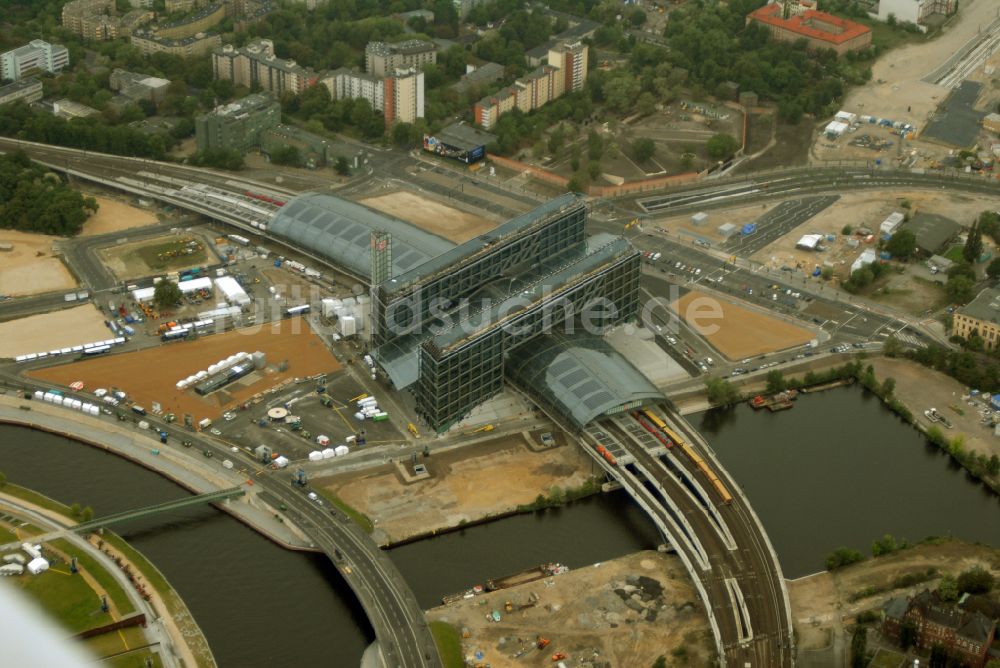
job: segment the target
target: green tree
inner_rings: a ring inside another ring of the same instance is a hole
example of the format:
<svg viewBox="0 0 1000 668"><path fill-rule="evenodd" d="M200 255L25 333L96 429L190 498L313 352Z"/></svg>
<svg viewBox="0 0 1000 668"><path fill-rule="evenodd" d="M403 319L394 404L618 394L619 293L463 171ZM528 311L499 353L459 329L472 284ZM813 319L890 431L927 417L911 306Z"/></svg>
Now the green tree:
<svg viewBox="0 0 1000 668"><path fill-rule="evenodd" d="M878 557L893 553L899 549L896 539L890 534L885 534L882 538L873 542L872 547L872 557Z"/></svg>
<svg viewBox="0 0 1000 668"><path fill-rule="evenodd" d="M81 510L81 505L77 502L73 502L70 507L71 516L75 518L80 516Z"/></svg>
<svg viewBox="0 0 1000 668"><path fill-rule="evenodd" d="M938 583L937 593L943 601L950 602L957 601L959 594L957 582L955 578L949 574L945 574Z"/></svg>
<svg viewBox="0 0 1000 668"><path fill-rule="evenodd" d="M183 295L178 285L168 280L163 280L154 287L153 303L159 310L166 310L172 308L178 303L182 301Z"/></svg>
<svg viewBox="0 0 1000 668"><path fill-rule="evenodd" d="M970 569L962 572L957 579L957 585L960 593L982 594L990 592L994 584L994 576L988 571L978 565Z"/></svg>
<svg viewBox="0 0 1000 668"><path fill-rule="evenodd" d="M969 231L966 242L962 250L963 257L968 263L973 264L982 256L984 248L983 242L978 220L973 222Z"/></svg>
<svg viewBox="0 0 1000 668"><path fill-rule="evenodd" d="M667 661L665 656L661 655L654 661L651 668L667 668Z"/></svg>
<svg viewBox="0 0 1000 668"><path fill-rule="evenodd" d="M885 250L890 253L893 257L900 259L906 259L912 256L916 250L916 238L913 232L906 230L898 230L885 244Z"/></svg>
<svg viewBox="0 0 1000 668"><path fill-rule="evenodd" d="M918 639L918 629L916 623L908 618L901 626L900 631L900 645L902 649L907 650L916 644Z"/></svg>
<svg viewBox="0 0 1000 668"><path fill-rule="evenodd" d="M863 555L859 551L845 547L840 547L833 551L826 559L826 569L832 571L863 560Z"/></svg>
<svg viewBox="0 0 1000 668"><path fill-rule="evenodd" d="M652 115L656 109L656 99L651 92L644 92L639 95L637 102L637 111L644 116Z"/></svg>
<svg viewBox="0 0 1000 668"><path fill-rule="evenodd" d="M728 379L712 377L705 380L707 392L707 398L712 405L724 406L732 405L742 399L739 391Z"/></svg>
<svg viewBox="0 0 1000 668"><path fill-rule="evenodd" d="M997 279L1000 275L1000 257L992 259L986 269L986 274L989 278L993 279Z"/></svg>
<svg viewBox="0 0 1000 668"><path fill-rule="evenodd" d="M974 285L972 281L963 276L956 276L948 280L945 287L946 294L951 301L957 303L966 303L972 298Z"/></svg>
<svg viewBox="0 0 1000 668"><path fill-rule="evenodd" d="M995 477L1000 475L1000 457L994 453L988 460L987 471L990 475ZM0 479L0 487L2 487L2 479Z"/></svg>
<svg viewBox="0 0 1000 668"><path fill-rule="evenodd" d="M297 167L302 166L303 162L301 152L298 147L288 145L284 145L272 150L269 154L269 159L272 164Z"/></svg>
<svg viewBox="0 0 1000 668"><path fill-rule="evenodd" d="M716 160L722 160L727 159L733 156L739 147L739 142L731 135L724 133L720 133L712 136L706 143L706 149L710 157Z"/></svg>
<svg viewBox="0 0 1000 668"><path fill-rule="evenodd" d="M883 345L883 354L889 357L895 357L900 355L904 349L900 340L895 335L890 335L885 341Z"/></svg>
<svg viewBox="0 0 1000 668"><path fill-rule="evenodd" d="M890 377L886 377L883 382L881 390L884 397L891 397L894 393L896 385L896 381Z"/></svg>
<svg viewBox="0 0 1000 668"><path fill-rule="evenodd" d="M81 522L87 522L93 519L94 512L91 506L87 506L81 509L80 516Z"/></svg>
<svg viewBox="0 0 1000 668"><path fill-rule="evenodd" d="M841 230L841 234L845 236L850 236L853 232L853 227L849 224L845 224Z"/></svg>
<svg viewBox="0 0 1000 668"><path fill-rule="evenodd" d="M588 156L591 161L599 161L603 155L604 149L604 143L600 134L596 130L591 130L588 134Z"/></svg>
<svg viewBox="0 0 1000 668"><path fill-rule="evenodd" d="M868 662L867 651L867 627L858 627L855 631L852 637L851 650L851 664L852 668L865 668Z"/></svg>
<svg viewBox="0 0 1000 668"><path fill-rule="evenodd" d="M335 170L338 175L344 176L348 176L350 173L350 166L349 162L347 158L343 156L338 156L335 163Z"/></svg>
<svg viewBox="0 0 1000 668"><path fill-rule="evenodd" d="M656 144L651 138L639 138L632 142L632 150L637 162L642 163L651 159L656 154Z"/></svg>
<svg viewBox="0 0 1000 668"><path fill-rule="evenodd" d="M766 393L777 393L786 389L787 384L783 374L780 370L773 369L767 373L766 380Z"/></svg>

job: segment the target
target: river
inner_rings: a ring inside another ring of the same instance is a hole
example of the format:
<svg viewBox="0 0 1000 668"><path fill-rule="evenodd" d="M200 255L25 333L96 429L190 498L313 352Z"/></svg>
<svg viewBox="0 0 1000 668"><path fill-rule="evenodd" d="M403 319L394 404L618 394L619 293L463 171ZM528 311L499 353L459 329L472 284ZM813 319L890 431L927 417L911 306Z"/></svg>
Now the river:
<svg viewBox="0 0 1000 668"><path fill-rule="evenodd" d="M123 524L115 530L157 565L185 601L204 632L220 667L357 666L365 647L374 639L372 630L354 596L327 559L320 555L284 550L220 511L205 506ZM397 548L390 555L412 585L419 602L428 608L438 604L443 595L550 560L577 567L657 546L656 529L622 492L577 502L568 507L513 518ZM58 436L0 424L0 468L11 481L65 502L93 506L96 516L178 498L187 492L168 480L116 456Z"/></svg>
<svg viewBox="0 0 1000 668"><path fill-rule="evenodd" d="M887 410L876 398L854 387L800 397L793 410L773 414L744 406L692 416L694 422L747 493L779 554L786 577L795 578L821 569L825 555L842 544L867 551L872 540L887 532L916 541L934 533L1000 546L1000 502ZM284 550L221 512L206 506L130 523L118 531L162 570L197 618L221 667L357 665L373 634L358 604L332 565L322 556ZM518 516L396 548L390 553L424 607L436 606L443 595L544 562L557 561L576 568L657 545L656 529L621 491L581 501L559 509ZM10 480L66 502L93 506L96 516L180 497L185 491L165 479L117 457L58 436L0 424L0 468Z"/></svg>
<svg viewBox="0 0 1000 668"><path fill-rule="evenodd" d="M787 578L797 578L823 569L826 555L839 546L853 547L868 555L872 541L887 533L914 541L933 535L950 536L1000 547L1000 503L994 494L976 482L944 454L882 405L877 397L859 388L841 388L819 393L800 395L793 409L776 413L755 411L744 404L726 410L715 409L689 418L711 444L726 469L741 485L769 535Z"/></svg>

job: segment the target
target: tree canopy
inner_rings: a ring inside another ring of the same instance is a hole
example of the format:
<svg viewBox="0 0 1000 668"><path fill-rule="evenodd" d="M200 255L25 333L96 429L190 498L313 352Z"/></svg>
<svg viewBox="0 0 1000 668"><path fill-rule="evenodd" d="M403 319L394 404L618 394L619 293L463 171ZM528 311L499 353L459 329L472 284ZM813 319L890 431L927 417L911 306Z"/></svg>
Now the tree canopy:
<svg viewBox="0 0 1000 668"><path fill-rule="evenodd" d="M912 231L903 229L896 232L885 244L885 250L889 252L894 258L905 259L911 257L916 250L916 237Z"/></svg>
<svg viewBox="0 0 1000 668"><path fill-rule="evenodd" d="M183 297L182 293L177 284L167 280L163 280L156 285L154 290L153 301L157 308L162 310L171 308L181 301Z"/></svg>
<svg viewBox="0 0 1000 668"><path fill-rule="evenodd" d="M0 156L0 227L52 235L71 236L79 233L88 217L98 209L97 201L90 197L85 197L62 182L59 177L31 161L21 150Z"/></svg>

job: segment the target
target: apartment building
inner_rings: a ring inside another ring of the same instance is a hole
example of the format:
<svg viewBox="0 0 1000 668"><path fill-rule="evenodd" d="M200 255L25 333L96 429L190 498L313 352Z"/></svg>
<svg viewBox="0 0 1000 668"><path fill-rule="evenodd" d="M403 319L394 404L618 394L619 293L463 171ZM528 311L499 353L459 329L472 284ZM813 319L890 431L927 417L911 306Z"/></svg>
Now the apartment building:
<svg viewBox="0 0 1000 668"><path fill-rule="evenodd" d="M474 105L473 111L475 122L487 130L494 125L503 114L515 108L527 113L567 93L581 90L585 84L588 72L587 66L588 46L580 42L556 44L549 52L549 62L516 81L510 86L493 95L485 97Z"/></svg>
<svg viewBox="0 0 1000 668"><path fill-rule="evenodd" d="M63 45L51 44L41 40L32 40L28 44L0 54L0 78L15 81L32 72L41 71L52 73L58 72L69 65L69 52Z"/></svg>
<svg viewBox="0 0 1000 668"><path fill-rule="evenodd" d="M257 87L277 95L287 92L298 94L318 82L319 76L315 71L298 65L295 61L276 57L272 40L259 39L242 48L226 45L214 50L212 56L214 78L218 80L231 80L235 84L250 88Z"/></svg>
<svg viewBox="0 0 1000 668"><path fill-rule="evenodd" d="M137 48L144 55L162 52L180 56L185 58L205 55L221 45L221 36L211 33L199 33L193 36L182 39L174 39L162 37L151 31L136 31L131 37L131 44Z"/></svg>
<svg viewBox="0 0 1000 668"><path fill-rule="evenodd" d="M410 40L397 43L371 42L367 44L365 55L365 68L367 72L376 76L384 77L397 70L413 68L422 69L427 64L436 63L437 49L435 43L419 40Z"/></svg>
<svg viewBox="0 0 1000 668"><path fill-rule="evenodd" d="M376 76L366 72L358 72L342 68L331 72L322 79L322 83L327 87L333 99L366 99L376 111L382 112L387 125L398 122L413 123L416 119L424 117L424 74L415 67L397 70L387 76Z"/></svg>

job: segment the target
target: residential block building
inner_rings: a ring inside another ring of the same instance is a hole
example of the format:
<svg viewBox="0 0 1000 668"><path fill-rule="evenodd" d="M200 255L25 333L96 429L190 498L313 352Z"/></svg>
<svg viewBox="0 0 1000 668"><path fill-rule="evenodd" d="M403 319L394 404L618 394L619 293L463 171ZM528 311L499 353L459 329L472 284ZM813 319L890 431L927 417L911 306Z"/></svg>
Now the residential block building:
<svg viewBox="0 0 1000 668"><path fill-rule="evenodd" d="M128 12L120 17L116 15L116 3L112 0L72 0L63 6L61 18L64 27L85 39L97 41L106 41L129 35L140 26L153 20L154 16L153 12L142 9L136 9Z"/></svg>
<svg viewBox="0 0 1000 668"><path fill-rule="evenodd" d="M169 80L140 73L130 72L117 67L110 76L109 83L111 90L119 92L119 97L124 98L122 101L126 103L133 103L142 100L147 100L156 104L162 101L165 97L170 84Z"/></svg>
<svg viewBox="0 0 1000 668"><path fill-rule="evenodd" d="M69 65L69 52L63 45L51 44L41 40L33 40L26 45L0 54L0 79L15 81L32 72L41 71L52 73L58 72Z"/></svg>
<svg viewBox="0 0 1000 668"><path fill-rule="evenodd" d="M298 65L294 60L277 58L275 54L273 41L265 39L259 39L242 48L226 45L214 50L212 56L214 78L218 80L231 80L235 84L250 88L257 87L279 96L286 92L298 94L318 82L319 76L315 71Z"/></svg>
<svg viewBox="0 0 1000 668"><path fill-rule="evenodd" d="M486 129L492 127L502 115L516 108L526 113L562 96L566 93L581 90L585 84L588 72L587 62L588 54L588 46L581 42L556 44L549 50L549 62L516 81L510 86L493 95L487 96L474 105L473 112L475 122Z"/></svg>
<svg viewBox="0 0 1000 668"><path fill-rule="evenodd" d="M421 40L410 40L396 43L370 42L366 45L365 57L365 68L367 72L376 76L386 76L397 70L413 68L421 69L427 64L436 63L437 47L434 43Z"/></svg>
<svg viewBox="0 0 1000 668"><path fill-rule="evenodd" d="M269 94L255 93L229 104L218 107L211 112L196 118L195 125L197 147L199 151L214 149L236 150L242 153L260 147L263 133L277 127L281 122L281 105Z"/></svg>
<svg viewBox="0 0 1000 668"><path fill-rule="evenodd" d="M332 99L366 99L376 111L382 112L387 125L397 122L413 123L416 119L424 117L424 74L415 67L396 70L386 76L377 76L370 73L357 72L343 68L333 71L323 78L322 83L329 89Z"/></svg>
<svg viewBox="0 0 1000 668"><path fill-rule="evenodd" d="M221 37L213 33L199 33L193 36L181 39L177 39L162 37L152 31L143 30L133 33L130 42L144 55L162 52L186 58L205 55L221 45Z"/></svg>
<svg viewBox="0 0 1000 668"><path fill-rule="evenodd" d="M871 29L861 24L816 10L806 10L783 18L781 4L768 4L747 15L746 24L755 23L767 28L774 39L786 42L796 42L804 39L811 50L832 49L839 55L869 47L872 39Z"/></svg>

